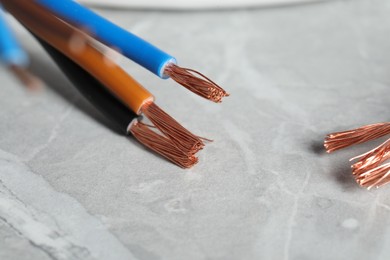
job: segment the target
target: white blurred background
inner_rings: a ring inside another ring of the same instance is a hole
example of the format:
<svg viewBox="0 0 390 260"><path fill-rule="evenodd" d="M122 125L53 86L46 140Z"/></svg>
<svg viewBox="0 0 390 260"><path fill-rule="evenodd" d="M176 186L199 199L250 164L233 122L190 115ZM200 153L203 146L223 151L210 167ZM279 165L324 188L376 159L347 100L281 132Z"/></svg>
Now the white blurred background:
<svg viewBox="0 0 390 260"><path fill-rule="evenodd" d="M254 7L282 5L326 1L331 1L329 0L163 0L165 1L157 0L131 0L133 1L125 0L81 0L80 2L88 4L104 6L126 7L133 8L168 9L222 9L231 8Z"/></svg>

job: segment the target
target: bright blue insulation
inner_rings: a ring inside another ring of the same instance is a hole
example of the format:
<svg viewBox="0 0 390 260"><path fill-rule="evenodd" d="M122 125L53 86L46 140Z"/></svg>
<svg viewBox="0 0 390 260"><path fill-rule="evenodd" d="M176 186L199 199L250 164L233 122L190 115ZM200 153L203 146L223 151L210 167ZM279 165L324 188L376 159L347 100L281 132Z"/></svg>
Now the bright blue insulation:
<svg viewBox="0 0 390 260"><path fill-rule="evenodd" d="M47 8L55 14L71 24L89 29L97 39L109 46L118 48L122 53L125 56L152 72L162 78L166 77L163 72L164 66L170 62L176 63L175 58L162 51L156 47L135 35L116 25L85 7L71 0L37 0L38 3Z"/></svg>
<svg viewBox="0 0 390 260"><path fill-rule="evenodd" d="M12 66L13 65L23 67L27 65L28 61L28 57L25 51L21 47L10 29L5 19L5 15L0 5L0 61L4 64L8 66Z"/></svg>

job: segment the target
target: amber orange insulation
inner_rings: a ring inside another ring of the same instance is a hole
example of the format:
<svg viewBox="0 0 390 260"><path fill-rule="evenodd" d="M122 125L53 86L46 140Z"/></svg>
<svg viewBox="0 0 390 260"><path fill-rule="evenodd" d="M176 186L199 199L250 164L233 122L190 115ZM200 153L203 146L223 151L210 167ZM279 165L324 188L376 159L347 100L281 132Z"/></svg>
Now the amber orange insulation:
<svg viewBox="0 0 390 260"><path fill-rule="evenodd" d="M30 30L58 50L77 63L102 83L126 105L136 113L140 115L142 106L146 103L154 100L153 95L144 88L114 62L110 62L109 58L96 49L89 39L87 35L52 15L45 9L33 1L17 0L0 0L5 8Z"/></svg>

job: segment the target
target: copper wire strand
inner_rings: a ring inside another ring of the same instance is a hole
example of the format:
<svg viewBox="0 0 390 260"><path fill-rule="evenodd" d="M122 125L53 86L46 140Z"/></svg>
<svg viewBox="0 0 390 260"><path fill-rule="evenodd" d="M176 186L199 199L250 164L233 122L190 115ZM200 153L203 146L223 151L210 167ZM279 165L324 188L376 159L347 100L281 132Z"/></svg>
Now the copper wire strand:
<svg viewBox="0 0 390 260"><path fill-rule="evenodd" d="M30 90L36 91L41 89L44 85L42 81L36 76L26 69L22 67L18 66L10 66L9 69L16 77L20 82Z"/></svg>
<svg viewBox="0 0 390 260"><path fill-rule="evenodd" d="M170 138L175 145L186 154L193 155L199 151L204 148L204 143L201 138L195 135L190 132L169 115L160 108L153 102L149 102L144 104L141 110L146 117L164 134L169 138Z"/></svg>
<svg viewBox="0 0 390 260"><path fill-rule="evenodd" d="M202 97L212 101L218 103L222 102L222 98L229 96L227 92L209 78L199 72L192 69L184 68L180 67L172 62L165 68L164 73L170 77L175 81L192 92Z"/></svg>
<svg viewBox="0 0 390 260"><path fill-rule="evenodd" d="M141 122L136 122L131 126L130 131L135 138L144 145L167 159L179 166L183 168L189 168L193 166L198 162L198 158L193 155L189 155L180 150L174 143L171 139L163 136L150 129L150 126Z"/></svg>
<svg viewBox="0 0 390 260"><path fill-rule="evenodd" d="M390 182L390 163L386 163L386 164L381 165L370 170L366 172L362 173L355 177L356 180L359 185L368 189L369 190L374 187L378 188Z"/></svg>
<svg viewBox="0 0 390 260"><path fill-rule="evenodd" d="M353 161L358 160L350 167L353 169L353 173L356 177L357 176L361 173L377 167L382 163L387 160L390 159L390 138L382 144L368 152L353 158L349 161Z"/></svg>
<svg viewBox="0 0 390 260"><path fill-rule="evenodd" d="M353 145L362 143L379 138L388 134L390 134L390 122L386 122L384 123L380 123L363 126L356 129L329 134L325 139L324 146L327 152L330 153Z"/></svg>

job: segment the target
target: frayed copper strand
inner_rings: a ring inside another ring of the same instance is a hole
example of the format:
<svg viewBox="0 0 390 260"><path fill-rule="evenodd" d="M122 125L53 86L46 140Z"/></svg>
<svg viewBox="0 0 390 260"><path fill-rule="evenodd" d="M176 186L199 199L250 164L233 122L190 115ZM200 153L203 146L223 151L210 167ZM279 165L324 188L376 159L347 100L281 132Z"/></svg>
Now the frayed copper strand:
<svg viewBox="0 0 390 260"><path fill-rule="evenodd" d="M194 70L186 68L182 68L175 64L171 63L165 68L164 73L170 77L175 81L189 90L198 95L205 98L217 103L221 102L223 97L229 96L229 94L223 89L214 82L204 75Z"/></svg>
<svg viewBox="0 0 390 260"><path fill-rule="evenodd" d="M340 132L333 133L328 135L324 141L324 145L328 153L347 147L357 144L363 143L386 135L390 133L390 122L386 122L388 123L383 123L373 124L361 127L356 129Z"/></svg>
<svg viewBox="0 0 390 260"><path fill-rule="evenodd" d="M38 90L42 88L44 84L43 83L41 80L26 69L22 67L16 66L10 66L9 68L12 73L19 79L19 81L29 89L32 90Z"/></svg>
<svg viewBox="0 0 390 260"><path fill-rule="evenodd" d="M366 172L362 173L361 173L357 176L355 176L356 180L359 185L368 189L368 190L374 187L378 188L390 182L390 163L387 163L380 166L374 168Z"/></svg>
<svg viewBox="0 0 390 260"><path fill-rule="evenodd" d="M382 163L389 159L390 159L390 139L389 139L379 146L364 154L355 157L350 160L350 161L359 160L356 162L351 166L353 170L353 175L357 176L361 173L372 169L377 167Z"/></svg>
<svg viewBox="0 0 390 260"><path fill-rule="evenodd" d="M204 147L203 138L196 136L190 132L181 125L174 119L166 113L153 102L150 102L143 105L141 109L142 113L165 135L184 153L189 155L193 155Z"/></svg>
<svg viewBox="0 0 390 260"><path fill-rule="evenodd" d="M146 125L141 122L136 122L131 126L130 131L135 138L141 143L152 150L171 161L177 165L183 168L190 168L198 162L198 158L192 155L185 154L173 143L171 139L163 136L150 129L151 126Z"/></svg>

